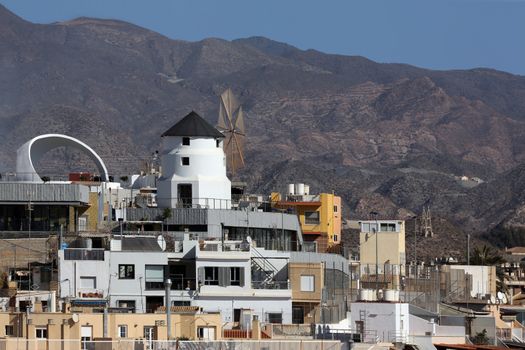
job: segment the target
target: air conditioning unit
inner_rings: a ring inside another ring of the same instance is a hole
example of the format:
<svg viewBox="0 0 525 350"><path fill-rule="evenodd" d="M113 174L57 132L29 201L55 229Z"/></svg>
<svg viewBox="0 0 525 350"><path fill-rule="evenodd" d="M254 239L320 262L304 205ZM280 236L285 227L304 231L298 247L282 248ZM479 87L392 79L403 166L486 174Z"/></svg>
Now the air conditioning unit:
<svg viewBox="0 0 525 350"><path fill-rule="evenodd" d="M163 320L156 320L155 322L155 326L165 326L165 321Z"/></svg>

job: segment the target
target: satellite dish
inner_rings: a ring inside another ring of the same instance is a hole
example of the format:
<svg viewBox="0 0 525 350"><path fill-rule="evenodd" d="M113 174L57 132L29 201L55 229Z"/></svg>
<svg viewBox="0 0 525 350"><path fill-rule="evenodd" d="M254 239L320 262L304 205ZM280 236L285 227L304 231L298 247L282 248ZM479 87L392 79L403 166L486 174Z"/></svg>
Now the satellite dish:
<svg viewBox="0 0 525 350"><path fill-rule="evenodd" d="M166 242L163 236L161 235L160 234L157 238L157 242L162 251L165 251L166 247Z"/></svg>
<svg viewBox="0 0 525 350"><path fill-rule="evenodd" d="M500 301L502 301L504 296L505 296L504 293L503 293L500 291L498 291L497 294L497 299Z"/></svg>
<svg viewBox="0 0 525 350"><path fill-rule="evenodd" d="M470 291L470 295L472 298L476 298L477 296L476 292L472 290Z"/></svg>
<svg viewBox="0 0 525 350"><path fill-rule="evenodd" d="M79 321L79 315L75 313L74 315L73 313L71 318L74 323L78 323Z"/></svg>
<svg viewBox="0 0 525 350"><path fill-rule="evenodd" d="M501 300L503 304L507 304L508 302L508 301L507 297L504 293L503 296L502 300Z"/></svg>
<svg viewBox="0 0 525 350"><path fill-rule="evenodd" d="M495 296L491 294L490 297L490 304L496 304L496 298Z"/></svg>
<svg viewBox="0 0 525 350"><path fill-rule="evenodd" d="M246 239L247 242L250 243L252 242L252 238L249 236L247 236Z"/></svg>
<svg viewBox="0 0 525 350"><path fill-rule="evenodd" d="M226 154L229 170L232 175L235 175L236 170L244 166L244 159L243 148L245 133L244 120L242 107L240 105L237 101L230 88L221 93L219 116L217 124L217 128L224 134L225 138L223 147Z"/></svg>

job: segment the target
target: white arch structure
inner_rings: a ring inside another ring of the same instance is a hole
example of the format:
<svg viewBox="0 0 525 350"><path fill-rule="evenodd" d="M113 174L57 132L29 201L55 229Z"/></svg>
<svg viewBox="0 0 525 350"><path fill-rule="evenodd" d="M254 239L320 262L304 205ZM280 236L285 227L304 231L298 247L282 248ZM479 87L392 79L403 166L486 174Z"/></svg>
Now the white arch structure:
<svg viewBox="0 0 525 350"><path fill-rule="evenodd" d="M35 137L24 144L17 150L17 159L16 166L17 180L21 181L40 182L44 182L37 173L34 166L42 157L46 153L51 150L60 147L70 147L75 148L85 153L96 165L103 181L109 181L108 171L103 161L97 153L85 143L75 138L66 135L58 134L46 134Z"/></svg>

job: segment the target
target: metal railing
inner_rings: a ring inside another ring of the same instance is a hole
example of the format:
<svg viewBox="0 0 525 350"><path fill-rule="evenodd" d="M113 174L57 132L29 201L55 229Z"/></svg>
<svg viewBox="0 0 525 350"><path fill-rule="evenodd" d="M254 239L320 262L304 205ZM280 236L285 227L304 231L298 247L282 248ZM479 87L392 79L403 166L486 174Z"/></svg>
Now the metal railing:
<svg viewBox="0 0 525 350"><path fill-rule="evenodd" d="M64 251L64 260L87 260L104 261L104 249L100 248L91 249L79 248L65 248Z"/></svg>
<svg viewBox="0 0 525 350"><path fill-rule="evenodd" d="M285 290L290 289L290 286L289 281L252 281L252 289L270 289Z"/></svg>
<svg viewBox="0 0 525 350"><path fill-rule="evenodd" d="M29 339L14 337L4 338L0 339L0 348L7 350L21 349L36 350L105 350L109 349L116 350L209 350L242 349L258 350L271 349L302 350L315 350L319 349L330 350L338 350L342 349L342 345L340 341L322 340L274 340L270 339L258 340L243 339L227 340L215 340L216 336L211 334L208 339L194 340L173 340L169 341L163 340L121 338L117 340L91 340L69 339Z"/></svg>
<svg viewBox="0 0 525 350"><path fill-rule="evenodd" d="M250 250L250 244L246 242L238 241L225 243L218 241L206 241L200 245L200 251L228 251L249 252Z"/></svg>

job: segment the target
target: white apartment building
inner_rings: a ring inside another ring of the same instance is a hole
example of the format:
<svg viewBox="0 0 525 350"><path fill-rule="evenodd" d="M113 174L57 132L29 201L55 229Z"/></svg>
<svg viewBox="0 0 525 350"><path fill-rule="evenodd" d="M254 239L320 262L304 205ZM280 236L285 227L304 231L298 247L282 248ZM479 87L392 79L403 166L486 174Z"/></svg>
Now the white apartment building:
<svg viewBox="0 0 525 350"><path fill-rule="evenodd" d="M59 251L59 281L61 298L69 298L73 305L93 304L97 302L107 301L110 307L131 309L135 312L154 312L160 306L165 305L165 290L164 281L168 278L172 280L171 295L172 305L185 305L200 306L205 311L220 311L224 322L240 322L241 314L257 315L262 322L291 323L292 307L292 293L289 285L287 269L290 253L286 252L268 251L258 248L246 241L218 241L190 240L187 234L185 240L175 243L175 248L164 252L155 237L134 237L112 238L109 249L71 248Z"/></svg>

